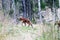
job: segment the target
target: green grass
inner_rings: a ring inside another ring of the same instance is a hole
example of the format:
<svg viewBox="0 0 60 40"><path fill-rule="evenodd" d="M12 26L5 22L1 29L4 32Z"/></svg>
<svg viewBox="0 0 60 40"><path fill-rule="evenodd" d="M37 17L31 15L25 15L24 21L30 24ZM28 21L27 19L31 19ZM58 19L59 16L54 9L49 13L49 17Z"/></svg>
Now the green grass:
<svg viewBox="0 0 60 40"><path fill-rule="evenodd" d="M58 33L57 33L58 31L56 26L55 27L52 24L46 24L46 29L47 29L46 32L43 31L43 33L42 36L39 36L39 37L36 36L36 38L34 40L57 40L58 38L56 36L58 36ZM15 27L13 25L11 25L8 27L8 33L11 34L12 36L15 36L15 33L18 34L19 32L22 32L22 33L31 33L33 35L34 34L36 35L37 34L37 30L39 30L39 28L38 27L35 27L35 28L30 27L30 26L28 27L28 26L22 26L22 27L18 27L17 25L16 28L14 31L13 28ZM0 32L2 29L3 25L0 23ZM57 35L53 37L53 33L54 35ZM55 29L53 30L53 28ZM50 30L48 31L48 30ZM0 38L2 38L0 37ZM50 29L49 29L50 28ZM56 38L55 38L56 37Z"/></svg>
<svg viewBox="0 0 60 40"><path fill-rule="evenodd" d="M3 26L0 22L0 33L2 30L2 26Z"/></svg>

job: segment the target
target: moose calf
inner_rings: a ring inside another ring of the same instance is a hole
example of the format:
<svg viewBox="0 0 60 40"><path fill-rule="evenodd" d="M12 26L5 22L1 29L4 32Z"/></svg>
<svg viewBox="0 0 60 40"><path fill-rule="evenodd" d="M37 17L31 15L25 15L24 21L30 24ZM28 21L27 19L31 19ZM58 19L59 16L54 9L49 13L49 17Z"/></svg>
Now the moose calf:
<svg viewBox="0 0 60 40"><path fill-rule="evenodd" d="M21 22L25 24L25 27L27 22L28 26L32 26L33 29L33 27L31 21L29 19L22 17L17 19L20 21L23 21Z"/></svg>

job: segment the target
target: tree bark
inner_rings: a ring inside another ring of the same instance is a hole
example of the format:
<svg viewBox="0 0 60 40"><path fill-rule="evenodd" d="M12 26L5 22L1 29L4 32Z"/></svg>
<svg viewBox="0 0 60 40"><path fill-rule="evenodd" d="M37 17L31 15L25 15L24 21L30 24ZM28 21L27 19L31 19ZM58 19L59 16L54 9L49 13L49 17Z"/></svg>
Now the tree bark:
<svg viewBox="0 0 60 40"><path fill-rule="evenodd" d="M9 13L10 7L10 0L2 0L2 5L4 12L4 16L5 16Z"/></svg>
<svg viewBox="0 0 60 40"><path fill-rule="evenodd" d="M41 24L42 22L42 16L40 12L41 12L41 7L40 0L38 0L38 8L39 12L38 13L40 21Z"/></svg>
<svg viewBox="0 0 60 40"><path fill-rule="evenodd" d="M23 17L27 18L26 7L26 0L22 0L23 2L23 10L24 8L23 13Z"/></svg>

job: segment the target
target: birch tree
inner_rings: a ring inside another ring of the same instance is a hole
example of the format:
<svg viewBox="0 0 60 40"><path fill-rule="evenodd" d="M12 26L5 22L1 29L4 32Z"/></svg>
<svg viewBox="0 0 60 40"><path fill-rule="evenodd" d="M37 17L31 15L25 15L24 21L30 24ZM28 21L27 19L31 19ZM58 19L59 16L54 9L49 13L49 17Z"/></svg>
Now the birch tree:
<svg viewBox="0 0 60 40"><path fill-rule="evenodd" d="M40 0L38 0L38 7L39 13L38 11L40 22L41 24L42 22L42 17L40 11L41 13L41 7Z"/></svg>
<svg viewBox="0 0 60 40"><path fill-rule="evenodd" d="M60 6L60 0L59 1L59 8Z"/></svg>

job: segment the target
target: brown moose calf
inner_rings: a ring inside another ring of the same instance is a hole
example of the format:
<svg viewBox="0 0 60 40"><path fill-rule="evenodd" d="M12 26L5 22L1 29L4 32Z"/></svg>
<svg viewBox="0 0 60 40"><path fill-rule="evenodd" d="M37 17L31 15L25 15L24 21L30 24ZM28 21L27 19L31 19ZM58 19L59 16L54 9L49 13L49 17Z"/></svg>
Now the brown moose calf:
<svg viewBox="0 0 60 40"><path fill-rule="evenodd" d="M22 17L17 19L19 19L19 21L23 21L21 22L25 24L25 27L27 22L28 26L32 26L33 29L33 27L31 21L29 19ZM23 25L23 24L22 23L22 25Z"/></svg>

